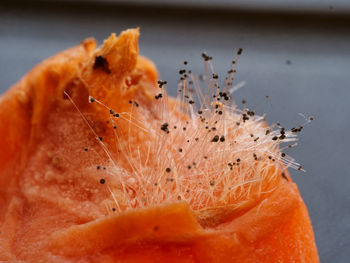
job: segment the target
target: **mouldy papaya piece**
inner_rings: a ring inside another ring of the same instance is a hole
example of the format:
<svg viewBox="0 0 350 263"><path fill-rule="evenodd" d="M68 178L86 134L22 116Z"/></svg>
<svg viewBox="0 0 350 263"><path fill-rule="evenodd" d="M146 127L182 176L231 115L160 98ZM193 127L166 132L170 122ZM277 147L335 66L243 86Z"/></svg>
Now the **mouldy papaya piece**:
<svg viewBox="0 0 350 263"><path fill-rule="evenodd" d="M217 75L213 72L207 75L207 93L200 93L197 79L186 69L181 70L180 94L178 99L168 97L165 90L166 82L158 80L157 71L152 62L138 54L138 28L122 32L118 38L113 33L98 49L94 40L88 39L80 44L40 63L0 98L0 221L0 261L46 262L319 262L312 229L307 210L285 167L296 166L280 149L281 143L294 141L296 130L269 127L262 117L247 109L239 110L234 104L228 91L233 84L226 80L223 88L217 87ZM205 66L210 65L210 57L204 54ZM230 69L228 80L232 80L234 71ZM190 91L195 88L198 99ZM201 106L196 108L196 99Z"/></svg>

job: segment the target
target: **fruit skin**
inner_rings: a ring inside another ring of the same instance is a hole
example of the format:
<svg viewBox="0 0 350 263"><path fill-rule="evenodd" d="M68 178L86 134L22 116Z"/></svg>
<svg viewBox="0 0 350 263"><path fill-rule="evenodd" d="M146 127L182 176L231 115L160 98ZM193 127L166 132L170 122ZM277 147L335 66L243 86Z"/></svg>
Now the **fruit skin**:
<svg viewBox="0 0 350 263"><path fill-rule="evenodd" d="M109 105L118 112L130 111L129 98L135 98L151 109L156 88L157 72L152 62L138 55L137 39L139 34L137 29L123 32L118 38L112 35L105 43L105 47L95 51L96 43L90 39L39 64L0 98L0 185L5 186L0 188L0 260L7 261L23 260L30 262L319 262L311 224L306 207L295 185L287 174L288 181L284 179L279 180L276 188L239 211L230 212L228 217L215 224L201 224L196 215L185 202L167 203L159 206L129 210L120 214L108 214L103 205L109 193L103 185L98 184L95 172L85 168L100 161L101 149L96 154L83 157L83 149L87 146L98 149L99 144L86 126L81 117L64 94L65 90L83 113L94 120L93 128L98 130L107 145L113 136L104 124L108 114L98 106L87 103L89 94ZM110 68L92 70L95 62L93 55L107 57ZM169 104L175 103L170 99Z"/></svg>

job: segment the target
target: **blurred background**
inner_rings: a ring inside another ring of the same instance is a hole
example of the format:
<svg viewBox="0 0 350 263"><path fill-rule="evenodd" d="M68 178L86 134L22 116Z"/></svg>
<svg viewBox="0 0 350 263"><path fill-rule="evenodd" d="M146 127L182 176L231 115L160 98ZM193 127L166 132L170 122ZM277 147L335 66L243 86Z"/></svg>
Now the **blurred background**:
<svg viewBox="0 0 350 263"><path fill-rule="evenodd" d="M92 36L100 42L111 33L132 27L141 27L140 52L153 60L158 67L161 79L167 80L170 94L176 95L179 72L185 60L189 62L188 67L196 73L203 73L202 51L206 52L213 57L213 65L219 76L223 77L239 47L243 47L243 55L239 58L236 82L246 81L246 86L235 93L236 102L246 99L247 105L261 114L266 113L269 122L279 122L289 129L305 121L298 113L314 116L315 120L303 130L300 136L299 146L287 152L303 165L307 172L291 171L292 178L298 183L302 195L308 207L313 224L321 262L350 262L350 175L348 171L350 160L350 105L350 0L277 0L273 1L245 0L158 0L52 1L19 1L13 0L0 2L0 93L4 92L36 64L43 59L71 46L79 44L84 38ZM271 96L266 102L265 95Z"/></svg>

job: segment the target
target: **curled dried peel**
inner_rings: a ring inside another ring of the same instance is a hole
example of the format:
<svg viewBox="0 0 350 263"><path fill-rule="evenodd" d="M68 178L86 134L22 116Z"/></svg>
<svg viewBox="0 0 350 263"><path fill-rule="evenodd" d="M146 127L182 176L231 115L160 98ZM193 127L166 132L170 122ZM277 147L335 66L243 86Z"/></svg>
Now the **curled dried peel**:
<svg viewBox="0 0 350 263"><path fill-rule="evenodd" d="M0 260L16 258L25 260L46 259L53 262L76 261L86 258L95 261L122 260L132 262L162 262L172 260L176 262L249 262L253 261L270 262L271 258L285 262L289 260L314 262L318 261L312 230L306 209L293 183L286 181L281 175L284 166L278 148L279 143L272 140L273 133L266 135L266 125L262 118L255 116L242 118L242 112L231 105L221 104L220 111L213 105L200 108L204 113L196 114L192 104L185 99L180 101L168 97L163 89L157 87L157 74L153 63L138 55L137 39L139 35L138 30L126 30L117 38L113 35L97 50L94 40L87 40L79 46L63 52L39 65L2 97L0 105L0 134L10 140L0 142L0 182L9 187L0 190L1 200L1 230L0 243L5 249L0 252ZM161 91L162 99L154 99ZM287 134L287 140L294 139Z"/></svg>

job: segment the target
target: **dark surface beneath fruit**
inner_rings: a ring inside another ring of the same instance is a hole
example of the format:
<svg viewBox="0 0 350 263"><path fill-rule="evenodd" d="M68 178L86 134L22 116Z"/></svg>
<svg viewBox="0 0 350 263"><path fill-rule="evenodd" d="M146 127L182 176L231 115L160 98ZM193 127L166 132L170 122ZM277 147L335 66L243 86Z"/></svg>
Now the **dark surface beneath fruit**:
<svg viewBox="0 0 350 263"><path fill-rule="evenodd" d="M196 73L203 73L203 65L200 52L205 51L214 58L213 65L222 80L239 46L244 49L239 61L236 82L247 81L246 86L235 93L236 102L241 106L241 99L247 100L247 105L260 114L266 113L268 122L279 122L288 129L305 122L298 114L314 115L315 121L304 128L300 136L299 146L286 152L303 165L307 172L291 171L292 177L298 184L302 195L308 207L313 224L321 262L347 262L349 258L350 234L350 198L349 153L350 108L349 104L350 92L350 14L333 12L338 9L336 5L322 13L309 15L305 13L269 13L219 8L210 9L178 6L174 8L148 5L143 7L136 3L131 6L114 4L87 5L62 3L36 4L26 5L18 2L10 4L0 4L0 76L2 93L41 60L62 50L77 44L86 37L95 36L100 42L112 32L119 32L125 28L141 26L140 53L149 57L155 62L160 72L161 79L167 80L169 93L175 96L179 69L183 68L183 61L188 61L188 67ZM270 98L265 100L267 94Z"/></svg>

